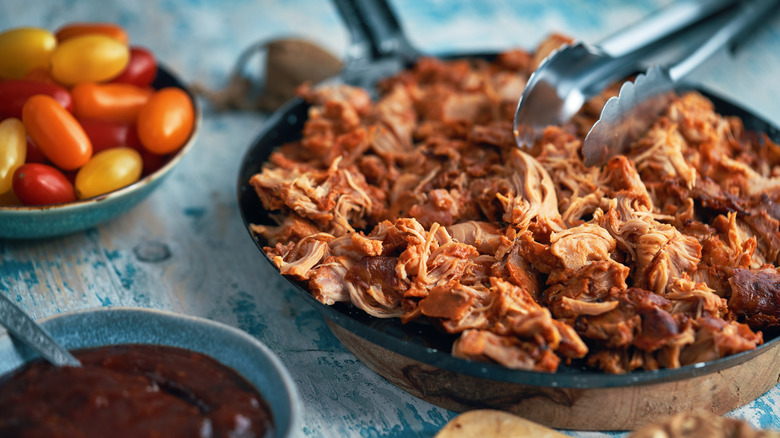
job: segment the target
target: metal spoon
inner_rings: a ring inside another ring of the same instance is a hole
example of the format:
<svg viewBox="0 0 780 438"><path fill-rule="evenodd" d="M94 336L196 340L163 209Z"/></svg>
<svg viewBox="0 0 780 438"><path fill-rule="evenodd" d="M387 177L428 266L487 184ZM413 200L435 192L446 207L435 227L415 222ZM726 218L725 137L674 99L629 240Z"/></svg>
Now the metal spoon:
<svg viewBox="0 0 780 438"><path fill-rule="evenodd" d="M12 335L35 350L44 358L56 366L67 366L78 367L82 364L66 349L54 340L51 335L24 312L19 306L3 293L0 293L0 325L4 326Z"/></svg>
<svg viewBox="0 0 780 438"><path fill-rule="evenodd" d="M682 1L656 12L639 23L628 27L608 37L595 47L582 42L562 48L548 56L531 76L519 100L514 119L514 134L518 146L530 148L548 125L557 125L568 121L588 99L598 94L610 84L631 74L646 69L653 58L669 52L670 46L688 44L691 39L691 33L700 32L701 23L735 5L739 0Z"/></svg>

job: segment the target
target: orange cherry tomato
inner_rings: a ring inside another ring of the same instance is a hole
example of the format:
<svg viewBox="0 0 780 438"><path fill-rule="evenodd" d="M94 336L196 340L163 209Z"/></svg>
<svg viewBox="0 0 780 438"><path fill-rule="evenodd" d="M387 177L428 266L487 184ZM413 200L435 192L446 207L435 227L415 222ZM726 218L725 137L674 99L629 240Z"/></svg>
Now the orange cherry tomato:
<svg viewBox="0 0 780 438"><path fill-rule="evenodd" d="M86 35L75 36L59 44L51 55L51 72L54 79L65 85L71 85L81 82L100 82L109 80L119 75L125 68L129 60L129 49L126 44L108 36L97 34L90 34Z"/></svg>
<svg viewBox="0 0 780 438"><path fill-rule="evenodd" d="M119 147L104 150L96 155L76 173L75 183L76 193L80 200L101 195L119 189L135 182L139 179L142 173L142 158L136 150L128 147Z"/></svg>
<svg viewBox="0 0 780 438"><path fill-rule="evenodd" d="M38 146L46 157L59 168L67 171L77 169L86 163L92 157L92 145L84 130L72 114L65 109L54 99L47 95L36 95L29 98L22 111L22 120L29 136Z"/></svg>
<svg viewBox="0 0 780 438"><path fill-rule="evenodd" d="M137 122L138 134L143 146L152 153L162 155L174 152L183 146L189 138L193 129L195 120L194 106L188 94L180 88L168 87L155 92L141 110Z"/></svg>
<svg viewBox="0 0 780 438"><path fill-rule="evenodd" d="M127 45L129 40L127 33L121 26L113 23L80 23L76 22L67 24L58 29L55 34L57 41L61 43L73 37L91 34L100 34L111 37Z"/></svg>
<svg viewBox="0 0 780 438"><path fill-rule="evenodd" d="M28 72L38 68L48 68L50 59L56 47L56 38L52 33L45 29L30 27L20 27L0 33L0 78L13 79L23 78Z"/></svg>
<svg viewBox="0 0 780 438"><path fill-rule="evenodd" d="M99 84L90 82L76 84L71 90L71 96L73 100L74 114L80 118L90 118L134 122L138 117L139 112L149 99L154 91L153 89L138 87L130 84L114 83Z"/></svg>

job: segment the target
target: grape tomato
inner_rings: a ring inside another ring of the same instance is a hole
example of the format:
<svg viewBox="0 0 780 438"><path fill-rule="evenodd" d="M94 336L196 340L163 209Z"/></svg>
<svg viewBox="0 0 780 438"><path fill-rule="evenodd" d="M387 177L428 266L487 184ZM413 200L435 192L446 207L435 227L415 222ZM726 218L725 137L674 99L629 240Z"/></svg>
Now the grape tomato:
<svg viewBox="0 0 780 438"><path fill-rule="evenodd" d="M13 191L23 205L33 206L72 202L77 200L73 185L60 170L52 166L38 163L26 163L15 170L13 177Z"/></svg>
<svg viewBox="0 0 780 438"><path fill-rule="evenodd" d="M54 32L34 27L22 27L0 32L0 205L44 205L70 202L94 197L122 188L159 169L190 139L196 122L194 102L186 91L173 87L156 90L151 88L159 69L156 56L146 47L130 46L128 34L119 24L75 22L64 25Z"/></svg>
<svg viewBox="0 0 780 438"><path fill-rule="evenodd" d="M13 190L10 190L5 193L0 194L0 206L15 206L22 205L22 203L16 195Z"/></svg>
<svg viewBox="0 0 780 438"><path fill-rule="evenodd" d="M142 88L131 84L115 83L100 84L91 82L87 82L78 84L71 89L71 93L73 101L74 113L78 118L96 118L110 120L118 120L132 122L136 121L140 110L149 99L154 90L147 88Z"/></svg>
<svg viewBox="0 0 780 438"><path fill-rule="evenodd" d="M183 146L189 138L193 128L195 117L193 104L188 94L180 88L168 87L155 92L140 111L137 124L139 137L144 147L150 152L161 155L168 154L174 152Z"/></svg>
<svg viewBox="0 0 780 438"><path fill-rule="evenodd" d="M60 86L55 84L26 79L17 79L13 80L0 81L0 119L12 117L21 118L22 114L22 109L27 100L34 95L39 94L43 94L51 96L67 110L73 112L73 104L71 95L67 90Z"/></svg>
<svg viewBox="0 0 780 438"><path fill-rule="evenodd" d="M92 143L93 151L93 155L110 148L125 146L137 149L140 145L140 141L137 136L135 123L131 122L112 120L90 119L77 119Z"/></svg>
<svg viewBox="0 0 780 438"><path fill-rule="evenodd" d="M58 85L55 79L51 76L49 68L35 68L23 76L22 79L53 84Z"/></svg>
<svg viewBox="0 0 780 438"><path fill-rule="evenodd" d="M27 144L26 158L25 163L48 163L48 160L45 156L40 150L37 144L28 135L26 136Z"/></svg>
<svg viewBox="0 0 780 438"><path fill-rule="evenodd" d="M127 33L121 26L113 23L101 23L95 22L81 23L75 22L64 25L56 31L55 36L58 42L63 42L74 37L79 36L93 34L99 34L114 38L127 46L129 40Z"/></svg>
<svg viewBox="0 0 780 438"><path fill-rule="evenodd" d="M36 95L31 97L23 107L22 120L29 136L35 142L46 157L59 168L66 171L77 169L86 163L92 157L92 148L90 140L76 118L51 97L46 95Z"/></svg>
<svg viewBox="0 0 780 438"><path fill-rule="evenodd" d="M156 59L152 52L142 47L136 46L130 46L130 58L124 71L110 82L132 84L141 87L145 87L150 86L156 77L158 68Z"/></svg>
<svg viewBox="0 0 780 438"><path fill-rule="evenodd" d="M142 174L142 158L136 150L126 147L120 147L105 150L97 154L76 173L75 186L78 199L85 199L101 195L121 188L136 182Z"/></svg>
<svg viewBox="0 0 780 438"><path fill-rule="evenodd" d="M55 80L66 85L72 85L82 82L100 82L109 80L119 75L125 68L129 60L129 49L126 45L114 38L98 34L89 34L72 37L58 45L51 56L51 73Z"/></svg>
<svg viewBox="0 0 780 438"><path fill-rule="evenodd" d="M11 79L23 78L29 72L38 68L48 68L51 57L57 45L56 36L47 30L33 27L21 27L0 32L0 78Z"/></svg>
<svg viewBox="0 0 780 438"><path fill-rule="evenodd" d="M17 168L24 164L26 157L27 144L25 128L20 120L16 118L9 118L0 122L0 194L8 192L12 187L13 174Z"/></svg>

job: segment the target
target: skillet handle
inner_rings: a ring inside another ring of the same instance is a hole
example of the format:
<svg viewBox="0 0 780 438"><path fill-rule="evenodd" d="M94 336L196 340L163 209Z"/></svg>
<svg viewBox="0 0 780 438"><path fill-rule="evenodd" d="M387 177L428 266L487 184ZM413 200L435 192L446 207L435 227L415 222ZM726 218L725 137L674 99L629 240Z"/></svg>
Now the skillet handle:
<svg viewBox="0 0 780 438"><path fill-rule="evenodd" d="M417 52L408 41L392 9L386 0L333 0L341 17L347 26L351 35L352 42L347 54L347 64L371 62L385 58L399 58L402 63L411 63L417 56Z"/></svg>

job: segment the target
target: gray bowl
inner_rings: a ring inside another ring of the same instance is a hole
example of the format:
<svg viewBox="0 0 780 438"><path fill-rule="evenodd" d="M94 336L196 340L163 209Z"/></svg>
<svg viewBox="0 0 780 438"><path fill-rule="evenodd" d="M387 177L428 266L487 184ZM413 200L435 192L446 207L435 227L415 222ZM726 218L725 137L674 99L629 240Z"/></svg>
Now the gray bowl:
<svg viewBox="0 0 780 438"><path fill-rule="evenodd" d="M69 349L97 347L108 345L137 343L173 346L205 354L239 373L259 391L271 407L276 433L275 438L287 438L295 436L299 428L301 405L296 387L287 370L275 354L261 342L241 330L210 320L163 311L133 308L99 308L61 314L38 321L55 339ZM7 332L0 336L0 376L12 371L38 356L33 350L13 339Z"/></svg>
<svg viewBox="0 0 780 438"><path fill-rule="evenodd" d="M38 206L0 206L0 238L21 239L47 238L69 234L87 229L114 218L126 212L146 198L171 173L173 169L193 147L201 124L202 117L196 96L186 87L184 83L163 66L159 66L157 75L152 85L156 89L171 87L181 88L189 94L195 111L195 116L193 130L187 142L160 168L130 185L99 196L67 203Z"/></svg>

